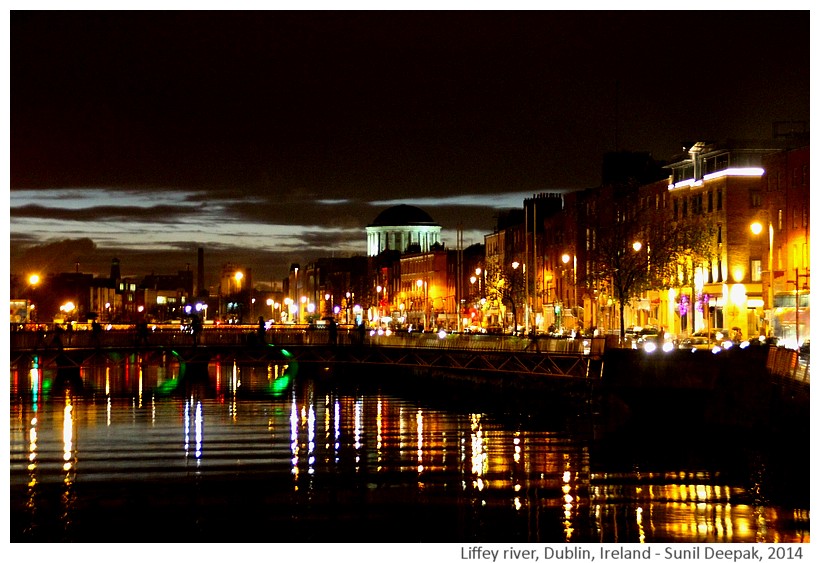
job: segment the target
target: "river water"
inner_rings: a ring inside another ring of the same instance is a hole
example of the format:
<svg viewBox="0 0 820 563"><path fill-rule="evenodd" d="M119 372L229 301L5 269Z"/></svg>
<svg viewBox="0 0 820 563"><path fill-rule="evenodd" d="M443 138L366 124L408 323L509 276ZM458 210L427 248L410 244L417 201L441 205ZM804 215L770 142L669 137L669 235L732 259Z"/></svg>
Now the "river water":
<svg viewBox="0 0 820 563"><path fill-rule="evenodd" d="M684 413L674 421L640 421L616 428L600 423L593 413L559 414L522 410L483 395L444 395L436 389L390 384L403 378L399 371L335 372L293 364L211 361L194 369L169 358L157 361L133 355L81 367L82 387L59 386L53 370L36 365L10 369L10 536L12 542L595 542L809 542L809 445L784 439L763 439L745 432L689 426Z"/></svg>

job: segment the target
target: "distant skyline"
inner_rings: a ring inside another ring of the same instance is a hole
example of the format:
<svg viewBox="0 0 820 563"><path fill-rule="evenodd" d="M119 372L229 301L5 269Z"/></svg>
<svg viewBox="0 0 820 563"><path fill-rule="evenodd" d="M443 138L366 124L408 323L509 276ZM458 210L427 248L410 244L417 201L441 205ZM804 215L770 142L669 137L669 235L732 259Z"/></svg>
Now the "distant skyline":
<svg viewBox="0 0 820 563"><path fill-rule="evenodd" d="M10 12L10 241L12 273L72 271L79 260L81 272L106 273L113 257L120 257L124 276L174 272L195 265L197 247L205 248L207 270L212 276L227 260L253 269L256 281L281 280L290 264L332 255L366 254L365 227L382 209L402 202L420 206L442 225L444 243L454 248L456 228L463 225L465 244L482 243L499 210L518 206L534 193L576 190L599 185L602 156L612 150L645 151L664 161L680 151L682 140L770 139L773 122L809 120L810 19L807 11L421 12Z"/></svg>

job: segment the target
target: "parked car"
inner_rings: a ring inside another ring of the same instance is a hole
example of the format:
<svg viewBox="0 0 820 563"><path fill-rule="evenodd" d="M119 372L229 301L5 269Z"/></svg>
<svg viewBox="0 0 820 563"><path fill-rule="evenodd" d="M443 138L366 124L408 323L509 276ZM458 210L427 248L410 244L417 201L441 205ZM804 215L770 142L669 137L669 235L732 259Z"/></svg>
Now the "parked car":
<svg viewBox="0 0 820 563"><path fill-rule="evenodd" d="M711 344L720 343L727 340L730 340L730 332L728 329L720 328L713 328L708 331L703 330L697 331L691 335L692 337L699 338L707 338Z"/></svg>
<svg viewBox="0 0 820 563"><path fill-rule="evenodd" d="M688 350L694 350L698 349L703 350L709 350L713 346L705 336L693 336L682 339L678 346L679 349Z"/></svg>
<svg viewBox="0 0 820 563"><path fill-rule="evenodd" d="M664 335L659 327L651 325L645 326L636 326L628 327L625 331L625 339L630 342L633 349L641 349L646 344L651 342L657 346L661 345L664 339Z"/></svg>

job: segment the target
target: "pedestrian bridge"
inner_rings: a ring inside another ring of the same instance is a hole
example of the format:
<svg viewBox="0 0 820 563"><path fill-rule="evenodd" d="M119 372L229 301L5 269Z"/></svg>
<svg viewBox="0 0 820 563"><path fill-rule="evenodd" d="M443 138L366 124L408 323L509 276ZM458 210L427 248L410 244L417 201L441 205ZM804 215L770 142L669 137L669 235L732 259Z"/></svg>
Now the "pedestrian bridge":
<svg viewBox="0 0 820 563"><path fill-rule="evenodd" d="M241 362L284 360L329 365L340 363L481 372L513 373L576 378L600 378L603 368L604 338L544 338L532 339L518 336L421 333L401 333L389 335L340 329L335 333L325 329L303 329L285 328L260 332L236 328L206 328L196 336L178 326L174 329L154 330L141 333L134 329L106 330L96 333L86 330L76 330L71 332L15 331L11 333L12 362L23 359L35 353L41 356L41 364L59 356L77 367L103 355L137 352L149 355L172 351L180 361L193 361L197 358L214 357Z"/></svg>

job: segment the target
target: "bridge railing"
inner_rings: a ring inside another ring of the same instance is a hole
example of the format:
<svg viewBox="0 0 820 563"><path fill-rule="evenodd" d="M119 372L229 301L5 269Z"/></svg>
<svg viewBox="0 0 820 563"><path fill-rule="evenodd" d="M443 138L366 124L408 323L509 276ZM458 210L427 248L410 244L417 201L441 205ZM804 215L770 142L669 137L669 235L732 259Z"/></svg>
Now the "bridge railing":
<svg viewBox="0 0 820 563"><path fill-rule="evenodd" d="M557 338L545 337L531 338L508 335L488 335L421 333L394 333L390 335L358 331L354 329L340 329L334 334L328 329L286 328L268 330L262 335L253 330L207 327L195 336L185 326L141 332L135 329L113 329L96 332L86 329L70 331L40 330L23 330L10 332L10 347L12 351L29 351L71 348L96 348L119 349L137 347L185 347L190 346L219 347L236 347L269 344L284 346L302 345L374 346L452 350L463 350L565 354L583 354L602 355L605 348L605 338Z"/></svg>

